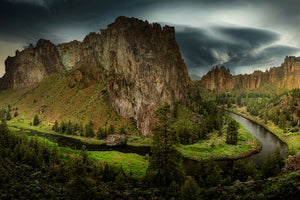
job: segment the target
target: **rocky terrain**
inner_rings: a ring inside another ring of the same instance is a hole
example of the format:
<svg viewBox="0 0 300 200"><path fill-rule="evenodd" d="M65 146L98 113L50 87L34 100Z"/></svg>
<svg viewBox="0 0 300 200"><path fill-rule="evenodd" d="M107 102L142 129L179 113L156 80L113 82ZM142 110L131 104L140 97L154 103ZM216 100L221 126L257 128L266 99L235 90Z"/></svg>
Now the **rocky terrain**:
<svg viewBox="0 0 300 200"><path fill-rule="evenodd" d="M232 75L229 70L223 66L214 68L205 75L201 80L197 82L201 87L212 90L216 90L220 91L227 92L231 91L236 88L244 88L250 90L260 87L267 83L272 84L278 87L289 89L297 88L300 87L300 57L287 56L284 61L280 67L274 67L264 72L260 71L256 71L252 74L238 75Z"/></svg>
<svg viewBox="0 0 300 200"><path fill-rule="evenodd" d="M20 52L17 51L15 57L8 57L5 63L6 67L6 73L0 80L0 90L10 89L14 90L31 86L39 82L53 73L67 73L67 85L71 88L86 88L93 84L104 83L107 91L108 102L120 116L135 119L139 130L141 130L142 134L147 136L152 134L151 129L154 122L152 115L153 111L166 101L173 106L177 102L186 103L186 97L185 91L190 81L186 67L179 51L179 48L175 39L175 31L173 27L166 26L162 28L159 24L152 24L134 18L118 17L116 20L100 33L90 33L82 42L74 41L65 44L55 45L46 40L39 40L36 46L30 45L30 47Z"/></svg>

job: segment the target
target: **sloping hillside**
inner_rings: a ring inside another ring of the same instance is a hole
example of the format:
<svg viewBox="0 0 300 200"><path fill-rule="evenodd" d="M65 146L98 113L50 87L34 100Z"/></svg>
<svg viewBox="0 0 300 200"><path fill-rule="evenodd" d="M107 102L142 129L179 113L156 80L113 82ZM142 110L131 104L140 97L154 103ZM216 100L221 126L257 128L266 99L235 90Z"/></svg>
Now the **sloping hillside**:
<svg viewBox="0 0 300 200"><path fill-rule="evenodd" d="M47 122L53 123L56 120L68 122L70 120L73 122L85 124L91 120L93 122L95 131L100 126L102 127L113 124L117 130L119 127L124 126L129 133L138 134L139 132L135 127L134 121L129 118L121 118L107 102L107 93L104 83L93 84L88 87L83 87L83 84L72 88L68 87L66 74L52 74L40 83L32 86L14 91L12 90L0 91L0 101L2 106L10 104L11 108L11 116L14 116L15 110L19 114L17 117L13 117L12 121L17 121L30 120L31 122L37 112L41 121L42 120L44 126L49 127L53 125Z"/></svg>

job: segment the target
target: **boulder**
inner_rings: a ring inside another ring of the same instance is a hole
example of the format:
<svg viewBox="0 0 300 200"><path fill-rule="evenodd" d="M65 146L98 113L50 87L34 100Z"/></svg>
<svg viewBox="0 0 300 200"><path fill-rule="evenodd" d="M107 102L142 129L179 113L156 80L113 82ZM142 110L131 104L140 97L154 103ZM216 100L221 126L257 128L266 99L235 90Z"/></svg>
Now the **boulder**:
<svg viewBox="0 0 300 200"><path fill-rule="evenodd" d="M127 137L125 135L115 134L111 134L113 135L109 135L106 140L106 145L109 146L121 146L126 145L127 141Z"/></svg>

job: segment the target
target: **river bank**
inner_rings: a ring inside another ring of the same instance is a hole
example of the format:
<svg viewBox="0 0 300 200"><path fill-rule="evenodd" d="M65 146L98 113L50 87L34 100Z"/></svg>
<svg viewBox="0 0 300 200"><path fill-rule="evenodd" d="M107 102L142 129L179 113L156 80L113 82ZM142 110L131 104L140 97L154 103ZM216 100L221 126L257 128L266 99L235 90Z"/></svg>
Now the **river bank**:
<svg viewBox="0 0 300 200"><path fill-rule="evenodd" d="M264 121L264 120L258 117L253 116L248 113L244 107L240 108L234 107L236 108L229 108L231 109L226 108L227 111L232 112L243 117L252 121L258 124L266 129L278 138L278 139L287 144L289 152L293 152L296 154L300 153L300 136L299 132L291 133L293 132L285 132L285 131L281 129L270 120L269 119L266 125Z"/></svg>
<svg viewBox="0 0 300 200"><path fill-rule="evenodd" d="M238 145L232 145L226 144L226 135L225 131L220 137L217 132L212 134L209 139L201 141L197 143L189 145L181 145L177 146L178 151L180 151L184 158L188 158L192 160L199 161L200 159L207 160L211 158L217 161L231 160L235 160L247 157L259 152L262 148L260 141L249 132L243 125L239 123L239 127L238 132L239 132L238 139Z"/></svg>
<svg viewBox="0 0 300 200"><path fill-rule="evenodd" d="M201 141L197 143L190 145L178 145L176 148L180 151L184 158L185 158L197 161L201 159L208 160L212 157L213 159L218 160L234 160L247 157L260 151L261 147L259 140L251 135L242 125L240 125L239 132L239 141L238 145L229 145L225 143L226 139L225 132L221 137L216 135L217 133L210 135L210 139ZM30 126L29 123L15 121L11 121L8 123L12 130L19 131L37 131L42 133L75 139L79 140L87 145L105 145L105 141L94 138L89 138L81 136L61 134L53 131L50 128L51 126L47 124L44 124L40 126ZM152 139L143 137L133 136L128 136L127 146L132 147L146 147L150 148L152 143ZM145 155L143 151L143 155Z"/></svg>

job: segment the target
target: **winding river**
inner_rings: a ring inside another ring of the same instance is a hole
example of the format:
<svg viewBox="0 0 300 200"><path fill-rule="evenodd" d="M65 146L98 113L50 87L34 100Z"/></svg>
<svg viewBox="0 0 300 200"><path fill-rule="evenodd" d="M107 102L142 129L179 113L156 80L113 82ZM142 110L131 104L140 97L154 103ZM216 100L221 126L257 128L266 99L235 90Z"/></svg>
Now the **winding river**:
<svg viewBox="0 0 300 200"><path fill-rule="evenodd" d="M236 114L228 112L225 113L230 116L240 123L252 134L259 139L262 145L262 150L258 153L241 159L246 162L251 160L255 162L256 164L261 165L266 157L269 153L272 154L278 146L282 155L285 156L287 155L288 149L287 145L263 127L254 122ZM70 148L80 150L83 144L88 151L119 151L125 153L135 153L141 155L149 155L150 147L137 147L128 145L123 147L109 147L104 144L88 144L76 139L60 135L55 135L28 130L25 131L29 135L36 135L40 137L43 137L53 142L58 143L59 146L70 147ZM198 166L198 162L188 159L184 159L183 164L186 174L193 174ZM233 160L227 160L223 161L216 161L225 172L230 169L233 163Z"/></svg>

